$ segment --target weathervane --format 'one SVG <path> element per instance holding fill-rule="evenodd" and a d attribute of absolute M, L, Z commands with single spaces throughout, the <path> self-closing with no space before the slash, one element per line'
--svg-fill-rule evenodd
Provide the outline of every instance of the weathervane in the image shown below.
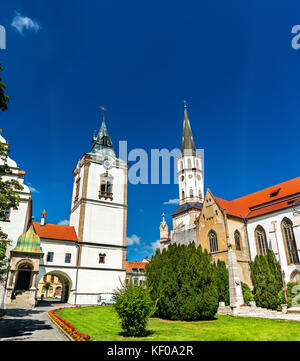
<path fill-rule="evenodd" d="M 106 110 L 105 106 L 100 106 L 100 109 L 103 110 L 103 122 L 105 119 L 105 113 L 107 109 Z"/>

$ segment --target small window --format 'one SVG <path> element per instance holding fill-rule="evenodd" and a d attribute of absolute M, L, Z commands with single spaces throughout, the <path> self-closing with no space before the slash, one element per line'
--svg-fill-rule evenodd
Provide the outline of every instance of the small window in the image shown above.
<path fill-rule="evenodd" d="M 54 254 L 53 252 L 48 252 L 47 257 L 47 262 L 53 262 Z"/>
<path fill-rule="evenodd" d="M 76 190 L 74 202 L 78 202 L 77 201 L 79 197 L 80 183 L 80 179 L 79 177 L 76 181 Z"/>
<path fill-rule="evenodd" d="M 100 253 L 99 256 L 99 262 L 100 264 L 104 264 L 105 262 L 106 254 L 104 254 Z"/>
<path fill-rule="evenodd" d="M 54 275 L 51 275 L 51 283 L 55 282 L 54 281 Z"/>
<path fill-rule="evenodd" d="M 280 188 L 276 190 L 275 190 L 270 193 L 270 197 L 274 197 L 278 195 L 280 190 Z"/>
<path fill-rule="evenodd" d="M 47 280 L 47 276 L 46 274 L 43 278 L 43 282 L 46 282 Z"/>
<path fill-rule="evenodd" d="M 71 263 L 71 254 L 70 253 L 66 253 L 65 256 L 65 263 Z"/>
<path fill-rule="evenodd" d="M 0 219 L 3 221 L 9 221 L 10 215 L 10 208 L 6 207 L 7 208 L 2 208 L 0 214 Z"/>

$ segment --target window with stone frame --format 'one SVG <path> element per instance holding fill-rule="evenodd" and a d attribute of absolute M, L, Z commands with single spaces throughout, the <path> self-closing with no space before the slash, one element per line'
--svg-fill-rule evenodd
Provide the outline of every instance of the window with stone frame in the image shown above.
<path fill-rule="evenodd" d="M 74 202 L 77 202 L 79 198 L 80 184 L 80 179 L 79 177 L 76 181 L 76 191 L 75 195 Z"/>
<path fill-rule="evenodd" d="M 210 246 L 210 250 L 211 254 L 213 252 L 217 252 L 218 250 L 218 245 L 217 234 L 213 231 L 211 230 L 208 235 L 209 243 Z"/>
<path fill-rule="evenodd" d="M 266 255 L 268 248 L 266 233 L 263 227 L 259 225 L 259 226 L 256 227 L 255 232 L 255 236 L 257 251 L 258 255 Z"/>
<path fill-rule="evenodd" d="M 54 252 L 48 252 L 47 257 L 47 262 L 53 262 L 54 254 Z"/>
<path fill-rule="evenodd" d="M 113 177 L 106 172 L 100 176 L 100 183 L 99 198 L 107 198 L 112 199 L 113 197 Z"/>
<path fill-rule="evenodd" d="M 104 253 L 100 253 L 99 256 L 99 264 L 105 264 L 105 262 L 106 254 Z"/>
<path fill-rule="evenodd" d="M 281 223 L 282 236 L 283 236 L 286 254 L 287 260 L 288 265 L 295 264 L 299 264 L 299 257 L 296 242 L 293 228 L 293 224 L 291 220 L 287 218 L 284 218 Z"/>
<path fill-rule="evenodd" d="M 236 230 L 234 234 L 235 245 L 235 249 L 241 251 L 241 236 L 239 232 L 239 231 Z"/>

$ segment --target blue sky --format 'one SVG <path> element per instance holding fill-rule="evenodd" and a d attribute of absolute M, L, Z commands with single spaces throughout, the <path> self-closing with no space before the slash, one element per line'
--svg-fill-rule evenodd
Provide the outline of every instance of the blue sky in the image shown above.
<path fill-rule="evenodd" d="M 250 4 L 239 0 L 225 1 L 108 1 L 92 0 L 86 1 L 12 0 L 0 3 L 0 24 L 5 26 L 7 34 L 7 50 L 0 50 L 0 60 L 4 69 L 2 76 L 10 96 L 9 111 L 0 114 L 0 125 L 11 146 L 11 155 L 26 172 L 26 179 L 37 191 L 32 193 L 35 219 L 39 221 L 41 212 L 45 207 L 48 223 L 57 223 L 69 218 L 72 187 L 72 171 L 81 155 L 90 150 L 93 132 L 100 127 L 99 105 L 107 106 L 107 125 L 117 152 L 119 140 L 128 140 L 128 150 L 141 147 L 150 153 L 151 148 L 180 148 L 183 116 L 183 100 L 187 99 L 191 124 L 197 148 L 205 148 L 205 189 L 209 187 L 215 195 L 229 200 L 295 177 L 299 176 L 300 68 L 300 52 L 291 47 L 291 28 L 300 22 L 300 1 L 252 0 Z M 159 239 L 159 225 L 163 210 L 167 215 L 167 220 L 171 225 L 171 215 L 177 206 L 163 203 L 178 197 L 178 185 L 128 185 L 128 237 L 136 235 L 134 244 L 128 248 L 128 258 L 134 261 L 151 254 L 152 243 Z M 18 13 L 27 19 L 28 28 L 23 27 L 21 32 L 10 24 Z"/>

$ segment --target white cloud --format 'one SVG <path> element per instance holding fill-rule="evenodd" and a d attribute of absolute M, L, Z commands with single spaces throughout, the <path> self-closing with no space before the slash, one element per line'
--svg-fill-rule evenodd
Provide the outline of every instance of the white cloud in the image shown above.
<path fill-rule="evenodd" d="M 60 221 L 59 220 L 58 225 L 69 225 L 69 220 L 67 219 L 64 220 Z"/>
<path fill-rule="evenodd" d="M 151 242 L 151 248 L 154 253 L 158 247 L 159 249 L 160 247 L 160 240 L 158 240 L 154 242 Z"/>
<path fill-rule="evenodd" d="M 127 237 L 127 245 L 130 246 L 134 244 L 140 245 L 140 237 L 134 234 L 130 237 Z"/>
<path fill-rule="evenodd" d="M 170 199 L 167 201 L 162 204 L 168 205 L 179 204 L 179 199 L 175 198 L 177 199 Z"/>
<path fill-rule="evenodd" d="M 31 183 L 27 183 L 28 185 L 28 187 L 31 193 L 39 193 L 39 191 L 35 188 L 32 186 L 31 187 Z"/>
<path fill-rule="evenodd" d="M 41 27 L 39 23 L 36 21 L 35 21 L 28 17 L 25 17 L 21 16 L 21 14 L 17 12 L 15 16 L 12 21 L 11 26 L 15 28 L 19 33 L 23 35 L 23 29 L 30 30 L 37 32 L 39 31 Z"/>

